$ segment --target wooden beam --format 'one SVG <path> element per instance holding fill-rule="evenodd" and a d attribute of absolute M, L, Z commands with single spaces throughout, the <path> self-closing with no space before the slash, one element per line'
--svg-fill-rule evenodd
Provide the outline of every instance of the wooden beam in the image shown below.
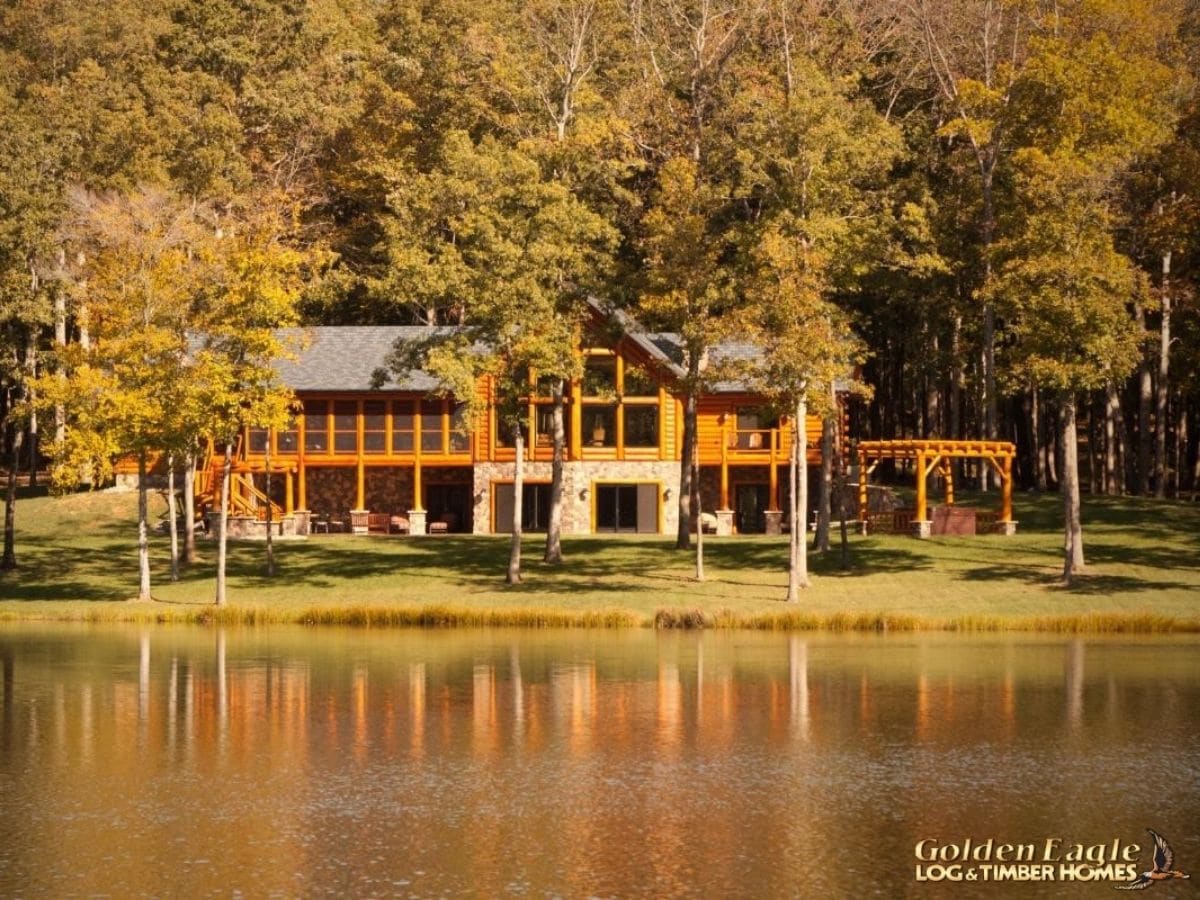
<path fill-rule="evenodd" d="M 868 517 L 868 480 L 870 472 L 874 465 L 869 470 L 866 464 L 866 453 L 860 445 L 858 451 L 859 473 L 859 499 L 859 520 L 865 528 Z"/>
<path fill-rule="evenodd" d="M 1000 523 L 1008 523 L 1012 521 L 1012 502 L 1013 496 L 1012 485 L 1013 481 L 1012 474 L 1012 458 L 1005 458 L 1003 464 L 1003 470 L 1001 478 L 1002 490 Z"/>
<path fill-rule="evenodd" d="M 356 438 L 357 442 L 356 463 L 356 504 L 355 509 L 361 510 L 365 509 L 365 482 L 364 421 L 362 401 L 358 400 L 356 404 Z"/>
<path fill-rule="evenodd" d="M 917 450 L 916 480 L 916 521 L 925 521 L 927 510 L 926 481 L 927 471 L 925 464 L 926 455 L 924 450 Z"/>
<path fill-rule="evenodd" d="M 776 427 L 770 433 L 769 495 L 769 511 L 780 511 L 779 496 L 778 472 L 780 428 Z"/>
<path fill-rule="evenodd" d="M 728 456 L 728 421 L 727 414 L 722 414 L 722 425 L 720 434 L 721 446 L 720 469 L 720 509 L 725 510 L 729 509 L 729 479 Z"/>

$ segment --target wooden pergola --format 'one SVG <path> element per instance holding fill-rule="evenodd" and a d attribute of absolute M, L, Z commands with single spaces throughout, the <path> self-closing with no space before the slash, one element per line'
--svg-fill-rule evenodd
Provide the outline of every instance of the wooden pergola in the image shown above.
<path fill-rule="evenodd" d="M 1012 518 L 1012 463 L 1016 453 L 1016 445 L 1007 441 L 926 439 L 922 440 L 895 440 L 861 441 L 857 447 L 859 470 L 859 520 L 865 524 L 868 514 L 868 478 L 879 462 L 886 459 L 898 460 L 911 459 L 916 461 L 916 517 L 914 521 L 914 533 L 921 538 L 930 535 L 930 522 L 927 518 L 927 477 L 936 470 L 942 475 L 945 485 L 945 505 L 954 506 L 954 493 L 952 459 L 973 458 L 986 460 L 997 474 L 1001 485 L 1001 505 L 997 526 L 1003 534 L 1015 533 L 1015 523 Z"/>

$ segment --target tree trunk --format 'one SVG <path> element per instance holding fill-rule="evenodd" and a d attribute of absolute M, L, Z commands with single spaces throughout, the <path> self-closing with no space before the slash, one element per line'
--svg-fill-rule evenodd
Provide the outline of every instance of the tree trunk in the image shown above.
<path fill-rule="evenodd" d="M 38 469 L 40 450 L 40 439 L 38 431 L 38 421 L 36 411 L 31 411 L 30 417 L 28 458 L 29 488 L 36 488 L 38 484 Z"/>
<path fill-rule="evenodd" d="M 179 578 L 179 550 L 177 505 L 175 491 L 175 454 L 167 454 L 167 497 L 170 543 L 171 571 L 170 578 L 172 582 L 177 582 Z"/>
<path fill-rule="evenodd" d="M 552 429 L 553 453 L 551 470 L 550 507 L 544 556 L 544 562 L 551 564 L 561 564 L 563 560 L 561 537 L 563 513 L 565 438 L 564 415 L 564 381 L 557 380 L 552 390 Z"/>
<path fill-rule="evenodd" d="M 138 549 L 140 580 L 138 600 L 142 602 L 151 602 L 151 583 L 149 557 L 148 490 L 147 450 L 141 449 L 138 455 Z"/>
<path fill-rule="evenodd" d="M 1152 387 L 1152 376 L 1148 359 L 1143 357 L 1138 374 L 1139 403 L 1138 410 L 1137 445 L 1137 493 L 1144 496 L 1150 493 L 1151 408 L 1153 392 Z M 1135 315 L 1142 332 L 1146 333 L 1145 314 L 1141 304 L 1135 304 Z"/>
<path fill-rule="evenodd" d="M 1110 382 L 1106 387 L 1104 426 L 1104 493 L 1110 495 L 1120 494 L 1121 490 L 1118 481 L 1117 415 L 1119 410 L 1119 396 L 1114 383 Z"/>
<path fill-rule="evenodd" d="M 1076 415 L 1076 398 L 1072 393 L 1063 398 L 1061 439 L 1062 447 L 1062 466 L 1060 487 L 1064 506 L 1064 563 L 1062 582 L 1069 586 L 1074 574 L 1084 570 L 1085 563 L 1084 558 L 1079 481 Z"/>
<path fill-rule="evenodd" d="M 684 423 L 681 452 L 680 483 L 678 506 L 679 518 L 677 533 L 676 549 L 683 550 L 690 549 L 690 535 L 692 527 L 693 463 L 697 441 L 697 409 L 696 398 L 693 391 L 689 391 L 684 403 Z"/>
<path fill-rule="evenodd" d="M 1034 384 L 1031 388 L 1031 430 L 1033 435 L 1035 463 L 1034 468 L 1036 490 L 1044 493 L 1047 489 L 1046 447 L 1043 441 L 1040 408 L 1040 391 Z"/>
<path fill-rule="evenodd" d="M 525 453 L 524 433 L 519 425 L 514 429 L 514 461 L 513 504 L 510 545 L 510 555 L 506 579 L 508 584 L 519 584 L 521 580 L 521 548 L 523 501 L 523 460 Z"/>
<path fill-rule="evenodd" d="M 1086 432 L 1088 438 L 1088 445 L 1087 452 L 1089 468 L 1089 492 L 1094 495 L 1100 493 L 1100 475 L 1097 449 L 1098 437 L 1098 430 L 1096 425 L 1095 406 L 1094 398 L 1088 397 Z"/>
<path fill-rule="evenodd" d="M 1191 489 L 1191 497 L 1194 502 L 1200 494 L 1200 448 L 1198 448 L 1192 468 Z"/>
<path fill-rule="evenodd" d="M 1171 299 L 1169 287 L 1171 252 L 1162 255 L 1161 316 L 1158 378 L 1156 388 L 1155 421 L 1154 480 L 1156 498 L 1162 499 L 1166 497 L 1168 476 L 1167 445 L 1168 435 L 1168 412 L 1171 317 Z"/>
<path fill-rule="evenodd" d="M 37 409 L 29 409 L 29 487 L 37 487 L 37 459 L 38 449 L 37 426 Z M 31 384 L 37 377 L 37 342 L 35 337 L 30 336 L 29 341 L 25 347 L 25 366 L 29 371 L 29 379 Z M 29 398 L 31 408 L 38 401 L 34 392 L 30 391 Z"/>
<path fill-rule="evenodd" d="M 1175 459 L 1173 489 L 1173 499 L 1181 499 L 1184 488 L 1183 484 L 1186 467 L 1186 450 L 1188 442 L 1188 422 L 1186 396 L 1179 390 L 1176 394 L 1177 410 L 1177 425 L 1175 435 Z"/>
<path fill-rule="evenodd" d="M 983 304 L 982 339 L 983 343 L 984 433 L 988 440 L 996 440 L 998 423 L 998 408 L 995 366 L 995 314 L 993 305 L 988 301 Z M 992 278 L 991 246 L 995 235 L 995 214 L 993 190 L 993 180 L 995 161 L 994 157 L 988 160 L 983 170 L 982 196 L 983 202 L 981 235 L 982 239 L 981 251 L 984 261 L 984 284 L 988 285 Z M 981 466 L 980 488 L 988 490 L 991 466 Z"/>
<path fill-rule="evenodd" d="M 1059 433 L 1048 424 L 1045 430 L 1046 436 L 1046 448 L 1045 457 L 1047 480 L 1048 485 L 1060 486 L 1060 476 L 1061 442 L 1059 438 Z"/>
<path fill-rule="evenodd" d="M 949 399 L 949 439 L 962 439 L 962 407 L 963 387 L 966 379 L 965 364 L 962 356 L 961 343 L 962 315 L 957 315 L 953 318 L 950 348 L 952 366 Z M 962 480 L 962 466 L 959 459 L 951 460 L 952 477 L 958 481 Z"/>
<path fill-rule="evenodd" d="M 695 559 L 695 578 L 697 582 L 705 581 L 704 562 L 703 529 L 703 507 L 700 493 L 699 460 L 698 441 L 693 441 L 693 449 L 691 463 L 691 490 L 693 494 L 691 507 L 695 510 L 696 534 Z"/>
<path fill-rule="evenodd" d="M 273 537 L 273 502 L 271 496 L 272 483 L 271 466 L 271 432 L 268 432 L 268 438 L 264 455 L 266 510 L 266 539 L 265 543 L 266 559 L 266 574 L 268 578 L 273 578 L 276 572 Z"/>
<path fill-rule="evenodd" d="M 807 461 L 806 398 L 802 395 L 797 401 L 793 423 L 792 450 L 789 466 L 790 492 L 789 504 L 790 530 L 789 577 L 786 600 L 790 602 L 799 602 L 799 589 L 808 587 L 806 526 L 808 494 L 807 483 Z"/>
<path fill-rule="evenodd" d="M 224 607 L 227 602 L 227 583 L 226 574 L 227 552 L 227 531 L 229 515 L 230 483 L 232 468 L 233 442 L 231 438 L 225 444 L 220 491 L 218 550 L 215 605 Z"/>
<path fill-rule="evenodd" d="M 64 282 L 60 282 L 54 294 L 54 343 L 60 352 L 65 348 L 67 341 L 66 287 Z M 64 406 L 60 403 L 55 405 L 54 415 L 55 423 L 55 445 L 61 447 L 65 439 L 65 411 Z M 59 362 L 57 376 L 61 381 L 65 382 L 68 374 Z M 60 271 L 65 269 L 65 249 L 59 249 L 59 263 Z"/>
<path fill-rule="evenodd" d="M 833 460 L 833 449 L 836 419 L 831 415 L 824 418 L 822 422 L 820 482 L 818 505 L 817 528 L 814 539 L 813 549 L 821 554 L 830 550 L 830 528 L 832 516 Z"/>
<path fill-rule="evenodd" d="M 183 559 L 189 564 L 196 562 L 195 509 L 195 492 L 196 456 L 194 450 L 187 454 L 184 472 L 183 491 L 184 521 L 184 538 Z"/>
<path fill-rule="evenodd" d="M 17 568 L 15 553 L 15 509 L 17 498 L 17 484 L 20 452 L 23 441 L 23 430 L 17 425 L 10 421 L 9 426 L 11 445 L 11 455 L 6 488 L 5 507 L 4 544 L 3 555 L 0 559 L 0 570 L 11 570 Z"/>
<path fill-rule="evenodd" d="M 846 481 L 846 468 L 840 450 L 838 456 L 837 502 L 839 522 L 840 542 L 840 569 L 849 570 L 849 548 L 847 518 L 845 496 L 847 488 Z"/>

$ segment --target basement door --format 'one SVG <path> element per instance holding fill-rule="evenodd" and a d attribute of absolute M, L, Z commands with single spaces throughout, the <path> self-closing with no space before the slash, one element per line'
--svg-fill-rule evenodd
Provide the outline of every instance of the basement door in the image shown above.
<path fill-rule="evenodd" d="M 658 500 L 659 484 L 655 483 L 602 484 L 595 485 L 596 499 L 596 533 L 658 533 Z"/>

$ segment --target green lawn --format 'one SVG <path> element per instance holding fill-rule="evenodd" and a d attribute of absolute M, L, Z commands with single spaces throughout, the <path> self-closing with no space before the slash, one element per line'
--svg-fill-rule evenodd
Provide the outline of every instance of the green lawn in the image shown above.
<path fill-rule="evenodd" d="M 674 551 L 666 538 L 582 537 L 564 541 L 568 561 L 561 569 L 540 564 L 541 536 L 527 537 L 523 585 L 503 585 L 508 538 L 483 536 L 399 537 L 333 535 L 277 544 L 279 571 L 274 579 L 265 578 L 262 544 L 231 544 L 229 621 L 456 622 L 462 624 L 630 624 L 651 622 L 658 610 L 686 610 L 677 619 L 765 627 L 911 627 L 1200 630 L 1200 505 L 1100 497 L 1085 503 L 1085 543 L 1090 571 L 1067 590 L 1057 585 L 1061 550 L 1058 497 L 1021 496 L 1017 502 L 1019 535 L 917 540 L 899 536 L 851 537 L 852 569 L 840 572 L 836 558 L 811 557 L 813 583 L 797 608 L 784 605 L 786 538 L 750 537 L 705 540 L 707 581 L 694 583 L 692 554 Z M 136 590 L 136 496 L 131 492 L 22 499 L 17 508 L 19 570 L 0 574 L 0 618 L 33 618 L 206 620 L 211 617 L 215 546 L 202 541 L 203 561 L 186 570 L 180 583 L 169 583 L 167 537 L 155 534 L 152 546 L 155 605 L 126 603 Z"/>

